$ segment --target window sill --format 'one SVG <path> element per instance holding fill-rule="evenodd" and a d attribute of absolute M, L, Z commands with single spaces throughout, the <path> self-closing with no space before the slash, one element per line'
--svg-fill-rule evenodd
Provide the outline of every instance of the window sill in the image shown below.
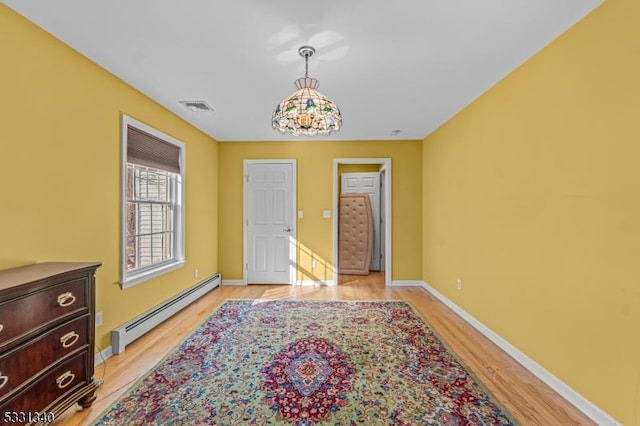
<path fill-rule="evenodd" d="M 139 273 L 130 274 L 124 279 L 120 283 L 122 289 L 128 288 L 148 280 L 152 279 L 169 272 L 182 268 L 186 263 L 184 260 L 180 260 L 163 265 L 153 269 L 144 271 Z"/>

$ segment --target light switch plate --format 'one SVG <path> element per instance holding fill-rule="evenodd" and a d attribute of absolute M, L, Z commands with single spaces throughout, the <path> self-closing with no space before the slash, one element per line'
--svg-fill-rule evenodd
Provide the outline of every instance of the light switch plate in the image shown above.
<path fill-rule="evenodd" d="M 304 214 L 302 210 L 299 210 L 297 213 L 297 217 L 300 219 L 302 219 L 304 216 Z"/>
<path fill-rule="evenodd" d="M 323 210 L 323 218 L 331 218 L 331 211 L 329 210 Z"/>

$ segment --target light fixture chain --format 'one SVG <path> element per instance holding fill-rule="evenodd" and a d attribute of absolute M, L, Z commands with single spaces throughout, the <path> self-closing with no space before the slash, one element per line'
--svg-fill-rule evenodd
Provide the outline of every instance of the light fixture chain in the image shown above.
<path fill-rule="evenodd" d="M 309 54 L 307 53 L 305 53 L 305 78 L 308 78 L 308 64 Z"/>

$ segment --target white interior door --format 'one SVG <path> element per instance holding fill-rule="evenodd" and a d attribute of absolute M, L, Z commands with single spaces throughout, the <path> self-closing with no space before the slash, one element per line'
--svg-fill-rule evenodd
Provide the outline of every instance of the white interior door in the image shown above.
<path fill-rule="evenodd" d="M 245 255 L 246 283 L 251 284 L 294 284 L 296 267 L 295 236 L 295 160 L 267 162 L 246 160 L 245 165 L 245 230 L 246 240 Z"/>
<path fill-rule="evenodd" d="M 370 266 L 370 270 L 378 271 L 381 270 L 381 229 L 380 174 L 375 172 L 368 173 L 343 173 L 341 176 L 341 193 L 364 193 L 368 194 L 370 199 L 373 217 L 373 243 L 372 256 Z"/>

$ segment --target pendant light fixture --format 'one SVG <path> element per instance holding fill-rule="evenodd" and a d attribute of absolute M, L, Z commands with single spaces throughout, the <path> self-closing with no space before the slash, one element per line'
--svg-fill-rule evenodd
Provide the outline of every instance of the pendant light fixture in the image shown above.
<path fill-rule="evenodd" d="M 329 134 L 339 130 L 342 124 L 342 117 L 337 106 L 323 94 L 316 90 L 319 85 L 319 80 L 308 77 L 308 59 L 316 52 L 312 46 L 301 46 L 298 51 L 299 55 L 305 59 L 305 77 L 297 79 L 294 83 L 297 90 L 278 104 L 272 116 L 272 127 L 283 133 L 289 133 L 296 136 L 301 135 L 313 136 Z"/>

